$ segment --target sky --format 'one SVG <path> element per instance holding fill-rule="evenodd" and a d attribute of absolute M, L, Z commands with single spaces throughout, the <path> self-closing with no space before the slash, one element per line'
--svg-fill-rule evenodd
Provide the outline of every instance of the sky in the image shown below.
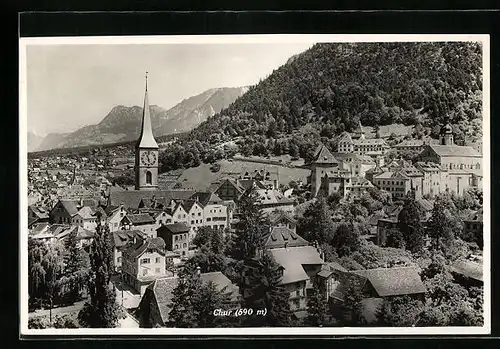
<path fill-rule="evenodd" d="M 145 81 L 145 72 L 148 71 L 148 91 L 150 104 L 168 109 L 185 99 L 211 88 L 248 86 L 256 84 L 286 62 L 290 57 L 311 47 L 313 43 L 249 43 L 239 44 L 228 43 L 224 44 L 145 44 L 97 45 L 28 45 L 26 51 L 26 70 L 28 131 L 34 132 L 42 136 L 52 132 L 72 132 L 83 126 L 99 123 L 115 105 L 142 106 L 143 102 Z"/>

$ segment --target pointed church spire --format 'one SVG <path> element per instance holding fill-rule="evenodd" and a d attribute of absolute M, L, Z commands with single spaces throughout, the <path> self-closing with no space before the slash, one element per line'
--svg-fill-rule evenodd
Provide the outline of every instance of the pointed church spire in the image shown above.
<path fill-rule="evenodd" d="M 155 140 L 153 135 L 151 122 L 149 102 L 148 100 L 147 81 L 147 76 L 148 72 L 147 71 L 145 76 L 146 82 L 143 113 L 141 133 L 137 147 L 140 148 L 158 148 L 158 145 Z"/>

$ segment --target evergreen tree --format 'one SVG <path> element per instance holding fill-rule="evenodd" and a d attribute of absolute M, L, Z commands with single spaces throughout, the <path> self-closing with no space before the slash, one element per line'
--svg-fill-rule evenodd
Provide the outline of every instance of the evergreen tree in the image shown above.
<path fill-rule="evenodd" d="M 198 290 L 200 289 L 202 283 L 200 277 L 193 266 L 189 265 L 182 269 L 179 275 L 178 283 L 173 292 L 173 296 L 171 306 L 171 310 L 169 314 L 170 323 L 172 327 L 192 328 L 197 326 L 197 314 L 195 308 L 195 304 Z"/>
<path fill-rule="evenodd" d="M 398 216 L 398 227 L 402 234 L 405 241 L 405 245 L 407 249 L 413 252 L 421 251 L 425 243 L 424 238 L 424 232 L 421 221 L 420 212 L 418 207 L 413 197 L 409 196 L 406 200 L 404 205 Z"/>
<path fill-rule="evenodd" d="M 312 242 L 316 241 L 320 244 L 325 243 L 330 243 L 330 242 L 334 236 L 335 230 L 331 216 L 331 212 L 324 197 L 320 197 L 311 205 L 305 210 L 303 217 L 300 218 L 297 225 L 297 233 L 308 241 Z"/>
<path fill-rule="evenodd" d="M 359 249 L 361 243 L 360 242 L 359 232 L 353 223 L 341 223 L 337 228 L 335 232 L 334 236 L 332 240 L 332 246 L 335 247 L 338 255 L 340 257 L 346 256 Z"/>
<path fill-rule="evenodd" d="M 65 286 L 66 290 L 66 300 L 71 304 L 81 299 L 81 293 L 84 289 L 87 281 L 88 274 L 88 270 L 90 266 L 90 262 L 87 255 L 83 249 L 78 246 L 77 229 L 74 229 L 70 234 L 68 238 L 67 251 L 65 258 L 66 258 L 66 264 L 64 270 L 64 274 L 62 282 Z"/>
<path fill-rule="evenodd" d="M 307 305 L 307 309 L 308 315 L 305 322 L 308 326 L 317 327 L 321 327 L 325 325 L 329 322 L 330 316 L 328 309 L 328 303 L 325 295 L 320 288 L 317 279 L 315 279 L 313 285 L 311 292 L 311 294 L 308 298 Z"/>
<path fill-rule="evenodd" d="M 232 254 L 235 259 L 242 260 L 255 257 L 257 251 L 263 247 L 264 241 L 267 234 L 269 225 L 264 217 L 261 209 L 257 204 L 259 198 L 255 189 L 252 185 L 242 196 L 238 202 L 238 213 L 241 220 L 237 223 L 235 238 L 233 242 Z"/>
<path fill-rule="evenodd" d="M 349 285 L 346 290 L 344 295 L 343 304 L 343 315 L 340 322 L 344 326 L 358 326 L 365 325 L 366 321 L 363 315 L 363 307 L 362 303 L 363 297 L 360 280 L 358 278 L 352 277 L 349 282 Z"/>
<path fill-rule="evenodd" d="M 385 299 L 382 304 L 382 305 L 378 312 L 377 316 L 379 324 L 383 326 L 400 327 L 411 327 L 416 325 L 419 321 L 419 317 L 424 309 L 423 303 L 421 301 L 414 299 L 409 296 L 396 296 L 389 299 Z"/>
<path fill-rule="evenodd" d="M 250 327 L 259 326 L 270 326 L 274 327 L 287 326 L 291 325 L 291 314 L 289 300 L 290 295 L 281 284 L 282 276 L 282 267 L 275 262 L 272 256 L 269 252 L 265 251 L 260 258 L 245 261 L 243 266 L 242 277 L 240 284 L 240 291 L 242 294 L 242 307 L 248 309 L 250 308 L 256 311 L 260 309 L 267 309 L 267 316 L 250 316 L 243 319 L 243 324 Z"/>
<path fill-rule="evenodd" d="M 80 323 L 92 328 L 112 328 L 117 326 L 120 313 L 120 308 L 116 301 L 116 295 L 115 291 L 110 284 L 110 279 L 114 269 L 113 257 L 112 252 L 111 236 L 108 225 L 101 226 L 99 218 L 94 239 L 91 245 L 90 260 L 91 264 L 89 276 L 88 289 L 90 301 L 86 302 L 78 316 Z"/>
<path fill-rule="evenodd" d="M 432 215 L 428 223 L 428 229 L 427 229 L 429 237 L 433 240 L 433 248 L 438 251 L 442 246 L 443 243 L 446 244 L 454 239 L 453 232 L 453 219 L 451 213 L 446 204 L 446 202 L 441 196 L 437 196 L 435 200 L 432 212 Z"/>

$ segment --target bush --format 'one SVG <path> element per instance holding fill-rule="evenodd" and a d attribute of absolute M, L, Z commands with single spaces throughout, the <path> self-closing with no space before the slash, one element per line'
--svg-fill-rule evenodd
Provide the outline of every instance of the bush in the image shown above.
<path fill-rule="evenodd" d="M 56 315 L 56 316 L 53 322 L 53 327 L 58 328 L 80 328 L 81 326 L 79 323 L 77 316 L 77 313 L 68 313 L 70 314 L 66 314 Z"/>
<path fill-rule="evenodd" d="M 52 327 L 47 316 L 37 316 L 39 317 L 29 318 L 28 323 L 28 328 L 31 329 L 44 329 Z"/>

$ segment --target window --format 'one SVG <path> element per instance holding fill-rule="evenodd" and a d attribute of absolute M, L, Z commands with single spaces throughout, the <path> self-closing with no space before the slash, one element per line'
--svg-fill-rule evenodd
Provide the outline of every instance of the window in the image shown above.
<path fill-rule="evenodd" d="M 194 224 L 195 221 L 193 220 L 191 220 L 191 224 Z"/>
<path fill-rule="evenodd" d="M 201 212 L 198 212 L 198 216 L 201 216 Z"/>
<path fill-rule="evenodd" d="M 179 247 L 177 243 L 174 247 L 174 249 L 178 249 Z"/>
<path fill-rule="evenodd" d="M 206 218 L 207 221 L 211 221 L 213 219 L 209 217 Z"/>
<path fill-rule="evenodd" d="M 300 290 L 296 290 L 295 295 L 295 296 L 299 297 L 297 296 L 300 296 Z"/>
<path fill-rule="evenodd" d="M 148 274 L 148 270 L 147 269 L 143 269 L 143 276 L 146 276 Z"/>
<path fill-rule="evenodd" d="M 195 214 L 194 211 L 191 215 L 192 216 L 196 215 Z"/>
<path fill-rule="evenodd" d="M 177 241 L 178 240 L 178 236 L 176 234 L 174 237 L 174 241 Z"/>
<path fill-rule="evenodd" d="M 122 257 L 118 257 L 117 260 L 118 263 L 121 263 L 122 261 Z"/>
<path fill-rule="evenodd" d="M 146 174 L 146 184 L 152 184 L 152 175 L 150 171 L 147 171 Z"/>
<path fill-rule="evenodd" d="M 141 260 L 141 264 L 145 264 L 150 263 L 150 259 L 148 258 L 144 258 Z"/>
<path fill-rule="evenodd" d="M 158 257 L 155 258 L 155 263 L 160 263 L 160 258 Z"/>
<path fill-rule="evenodd" d="M 186 248 L 187 246 L 187 244 L 185 243 L 183 243 L 183 248 Z"/>

